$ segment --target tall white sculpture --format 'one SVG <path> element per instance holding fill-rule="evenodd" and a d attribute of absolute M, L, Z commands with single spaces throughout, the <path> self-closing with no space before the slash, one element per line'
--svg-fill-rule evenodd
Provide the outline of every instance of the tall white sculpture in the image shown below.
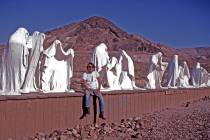
<path fill-rule="evenodd" d="M 28 60 L 29 52 L 26 43 L 29 37 L 29 35 L 28 31 L 24 28 L 18 28 L 15 33 L 12 34 L 9 40 L 9 42 L 8 46 L 5 50 L 3 61 L 2 74 L 1 83 L 2 81 L 2 90 L 0 94 L 3 95 L 18 95 L 20 94 L 19 91 L 23 83 L 25 78 L 25 74 L 27 70 L 28 66 Z"/>
<path fill-rule="evenodd" d="M 207 70 L 206 70 L 202 67 L 201 67 L 199 62 L 197 62 L 196 66 L 193 67 L 192 71 L 192 75 L 191 79 L 192 78 L 191 80 L 194 87 L 203 87 L 207 86 L 208 82 L 208 74 Z"/>
<path fill-rule="evenodd" d="M 45 37 L 46 36 L 42 33 L 40 33 L 36 31 L 35 31 L 32 36 L 30 41 L 29 39 L 28 44 L 29 48 L 31 44 L 31 48 L 29 58 L 29 66 L 26 75 L 25 80 L 23 84 L 21 92 L 25 93 L 37 91 L 40 86 L 40 74 L 39 76 L 40 70 L 39 72 L 40 68 L 40 57 L 41 53 L 43 50 L 43 44 Z"/>
<path fill-rule="evenodd" d="M 135 83 L 134 66 L 133 60 L 131 58 L 124 50 L 121 50 L 121 55 L 119 61 L 119 67 L 120 65 L 122 70 L 121 72 L 119 80 L 120 85 L 122 89 L 127 90 L 140 89 L 142 88 L 137 87 Z"/>
<path fill-rule="evenodd" d="M 106 66 L 109 61 L 109 57 L 106 44 L 102 43 L 96 47 L 93 51 L 91 61 L 95 66 L 96 67 L 98 72 L 100 72 L 104 66 Z"/>
<path fill-rule="evenodd" d="M 207 70 L 203 68 L 202 69 L 202 77 L 201 84 L 202 82 L 201 86 L 206 87 L 208 86 L 209 74 Z"/>
<path fill-rule="evenodd" d="M 42 83 L 42 88 L 43 92 L 74 92 L 74 91 L 70 89 L 70 78 L 72 78 L 73 74 L 73 63 L 74 53 L 73 49 L 70 49 L 66 52 L 63 50 L 61 42 L 59 40 L 55 40 L 51 46 L 47 49 L 43 51 L 44 57 L 44 67 L 42 71 L 42 79 L 41 77 Z"/>
<path fill-rule="evenodd" d="M 183 61 L 179 66 L 179 74 L 178 83 L 178 87 L 186 88 L 190 88 L 191 87 L 189 83 L 190 78 L 190 74 L 188 66 L 186 61 Z"/>
<path fill-rule="evenodd" d="M 178 55 L 174 55 L 169 65 L 169 68 L 167 82 L 167 87 L 172 88 L 176 88 L 177 86 L 177 85 L 179 74 Z"/>
<path fill-rule="evenodd" d="M 5 62 L 4 64 L 5 51 L 3 51 L 2 55 L 0 57 L 0 91 L 3 91 L 4 81 L 5 73 L 4 75 L 5 69 L 4 71 L 5 67 L 4 66 Z M 1 96 L 1 92 L 0 94 Z M 2 94 L 3 94 L 3 93 L 2 92 Z"/>
<path fill-rule="evenodd" d="M 147 80 L 148 78 L 147 88 L 152 89 L 157 89 L 162 88 L 161 84 L 163 76 L 164 73 L 168 65 L 168 63 L 166 62 L 162 62 L 162 53 L 160 52 L 157 53 L 151 56 L 149 64 L 148 71 Z"/>
<path fill-rule="evenodd" d="M 102 43 L 96 47 L 95 48 L 92 53 L 91 63 L 92 62 L 95 66 L 98 73 L 99 71 L 100 77 L 102 81 L 101 89 L 104 90 L 108 90 L 104 88 L 103 85 L 106 84 L 104 85 L 108 84 L 107 73 L 107 67 L 106 69 L 108 62 L 109 64 L 109 57 L 106 44 Z"/>
<path fill-rule="evenodd" d="M 121 89 L 119 81 L 120 76 L 121 72 L 121 67 L 119 67 L 119 65 L 118 61 L 116 57 L 112 57 L 111 60 L 111 62 L 107 64 L 107 78 L 108 82 L 109 90 L 121 90 Z"/>
<path fill-rule="evenodd" d="M 210 73 L 208 73 L 208 79 L 207 86 L 210 87 Z"/>

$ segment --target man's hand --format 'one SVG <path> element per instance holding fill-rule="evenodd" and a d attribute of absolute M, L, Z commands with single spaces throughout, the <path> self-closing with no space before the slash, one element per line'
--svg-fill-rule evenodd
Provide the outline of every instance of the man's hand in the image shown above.
<path fill-rule="evenodd" d="M 87 82 L 88 81 L 82 80 L 81 84 L 82 86 L 85 90 L 89 90 L 90 88 L 90 87 Z"/>
<path fill-rule="evenodd" d="M 97 88 L 96 91 L 95 95 L 96 93 L 96 97 L 97 96 L 101 94 L 100 89 L 101 88 Z"/>
<path fill-rule="evenodd" d="M 91 95 L 93 96 L 94 95 L 93 90 L 89 88 L 88 91 L 90 94 Z"/>

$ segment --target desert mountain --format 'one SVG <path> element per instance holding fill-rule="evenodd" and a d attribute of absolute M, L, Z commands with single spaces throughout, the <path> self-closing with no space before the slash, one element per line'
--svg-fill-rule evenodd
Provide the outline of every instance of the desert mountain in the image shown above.
<path fill-rule="evenodd" d="M 192 56 L 197 56 L 197 58 L 202 57 L 205 59 L 206 58 L 210 58 L 210 46 L 208 47 L 207 45 L 206 47 L 202 47 L 192 48 L 182 48 L 181 51 L 183 51 L 183 52 Z"/>
<path fill-rule="evenodd" d="M 47 37 L 46 35 L 45 48 L 47 48 L 55 39 L 59 39 L 62 42 L 65 49 L 72 48 L 77 51 L 89 51 L 91 50 L 100 43 L 104 42 L 107 44 L 110 51 L 117 51 L 120 49 L 118 48 L 124 49 L 131 52 L 136 52 L 152 54 L 160 51 L 164 53 L 164 56 L 169 57 L 174 54 L 178 54 L 181 58 L 185 59 L 189 57 L 193 57 L 191 58 L 194 59 L 194 57 L 184 53 L 181 51 L 161 44 L 157 44 L 146 39 L 144 37 L 137 34 L 129 34 L 118 27 L 110 21 L 102 17 L 93 16 L 95 17 L 91 17 L 86 20 L 68 25 L 46 32 Z"/>

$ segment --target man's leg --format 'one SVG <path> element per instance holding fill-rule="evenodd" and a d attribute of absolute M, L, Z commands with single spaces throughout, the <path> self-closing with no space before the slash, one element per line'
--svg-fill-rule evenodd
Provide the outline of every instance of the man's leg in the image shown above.
<path fill-rule="evenodd" d="M 90 113 L 89 109 L 90 105 L 90 95 L 89 91 L 85 90 L 83 98 L 82 106 L 83 110 L 83 113 L 81 117 L 79 118 L 82 119 L 86 116 L 87 113 L 88 115 Z"/>
<path fill-rule="evenodd" d="M 90 94 L 88 90 L 85 90 L 84 94 L 83 98 L 84 96 L 84 108 L 89 108 L 90 106 Z"/>
<path fill-rule="evenodd" d="M 104 115 L 104 111 L 105 105 L 103 97 L 101 93 L 99 93 L 98 92 L 97 97 L 99 101 L 99 112 L 100 110 L 99 118 L 104 119 L 105 119 Z"/>

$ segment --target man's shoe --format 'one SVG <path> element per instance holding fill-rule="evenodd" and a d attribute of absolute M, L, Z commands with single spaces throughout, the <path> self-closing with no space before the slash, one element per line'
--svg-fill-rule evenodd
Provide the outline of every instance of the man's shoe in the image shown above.
<path fill-rule="evenodd" d="M 90 110 L 89 107 L 85 107 L 83 110 L 83 113 L 81 117 L 79 118 L 82 119 L 88 114 L 90 114 Z"/>
<path fill-rule="evenodd" d="M 86 111 L 87 114 L 90 114 L 90 108 L 87 108 Z"/>
<path fill-rule="evenodd" d="M 80 118 L 81 119 L 83 119 L 86 115 L 84 112 Z"/>
<path fill-rule="evenodd" d="M 99 119 L 100 118 L 104 120 L 106 120 L 106 119 L 103 114 L 104 113 L 100 113 L 99 115 Z"/>

